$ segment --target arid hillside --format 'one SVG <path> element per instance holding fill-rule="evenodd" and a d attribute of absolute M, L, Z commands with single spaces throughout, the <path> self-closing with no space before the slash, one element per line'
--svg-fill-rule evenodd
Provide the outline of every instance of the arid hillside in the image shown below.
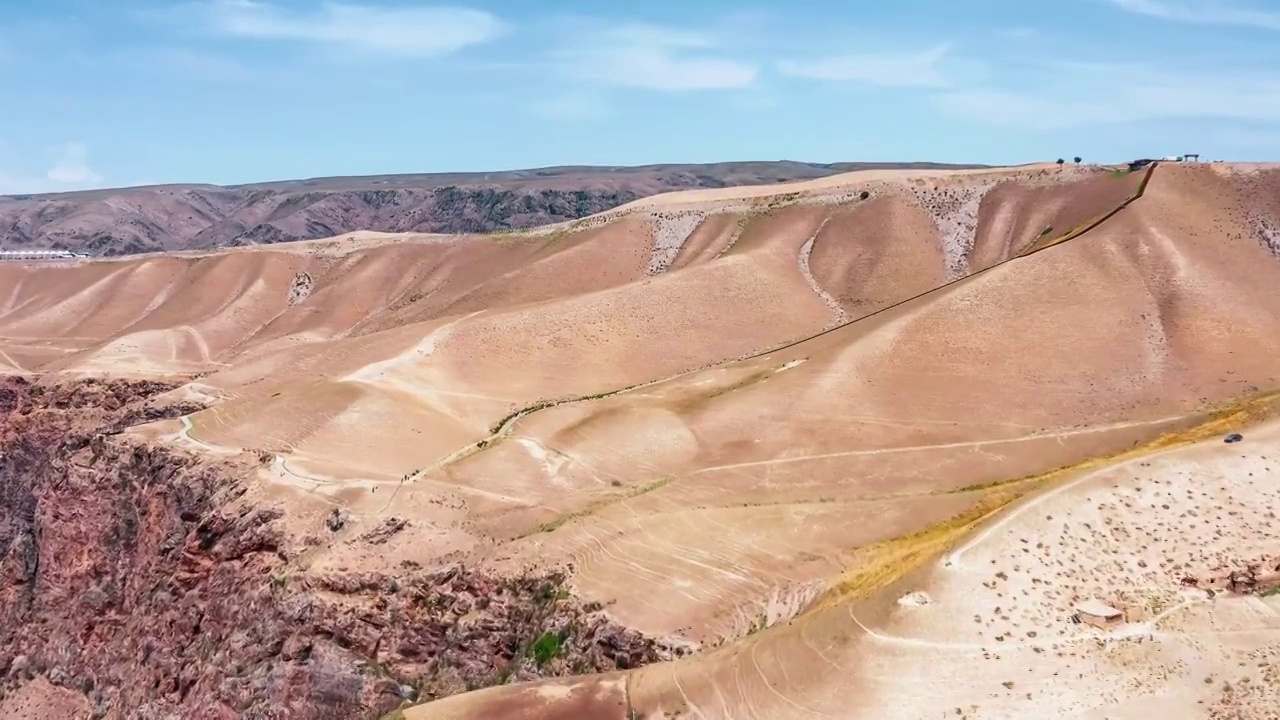
<path fill-rule="evenodd" d="M 439 233 L 475 233 L 519 229 L 585 217 L 640 198 L 676 189 L 766 184 L 815 178 L 861 169 L 953 167 L 928 163 L 806 163 L 782 161 L 628 167 L 561 167 L 486 173 L 463 173 L 321 178 L 222 187 L 209 185 L 171 185 L 24 196 L 0 196 L 0 250 L 54 248 L 107 256 L 187 249 L 255 245 L 329 237 L 356 230 Z"/>
<path fill-rule="evenodd" d="M 877 718 L 1266 718 L 1277 697 L 1273 580 L 1280 583 L 1280 537 L 1271 529 L 1280 438 L 1273 420 L 1280 397 L 1280 167 L 1163 163 L 1138 171 L 1089 166 L 859 171 L 780 186 L 698 189 L 644 198 L 580 220 L 493 236 L 352 232 L 309 242 L 86 261 L 0 264 L 0 415 L 8 483 L 0 521 L 0 577 L 10 578 L 0 632 L 0 710 L 15 716 L 234 717 L 462 719 Z M 1082 606 L 1119 611 L 1096 628 Z M 67 611 L 70 597 L 91 597 L 93 613 Z"/>

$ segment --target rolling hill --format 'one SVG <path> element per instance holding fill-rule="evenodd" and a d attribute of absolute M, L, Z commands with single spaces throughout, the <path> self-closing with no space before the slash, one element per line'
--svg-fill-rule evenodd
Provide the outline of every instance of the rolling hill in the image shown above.
<path fill-rule="evenodd" d="M 636 199 L 582 219 L 486 236 L 352 231 L 313 241 L 70 262 L 0 263 L 0 409 L 10 420 L 0 459 L 16 482 L 0 519 L 0 576 L 13 578 L 0 619 L 1 667 L 23 661 L 0 694 L 0 709 L 99 708 L 135 716 L 288 717 L 517 718 L 1033 718 L 1266 717 L 1276 698 L 1280 604 L 1265 588 L 1280 551 L 1274 520 L 1280 386 L 1280 263 L 1271 232 L 1280 218 L 1280 168 L 1263 165 L 1158 163 L 1137 172 L 1098 166 L 864 170 L 782 184 L 692 189 Z M 1102 628 L 1072 621 L 1090 603 L 1116 607 L 1124 619 Z M 94 613 L 66 613 L 57 599 L 93 597 Z M 167 628 L 134 654 L 148 623 Z"/>

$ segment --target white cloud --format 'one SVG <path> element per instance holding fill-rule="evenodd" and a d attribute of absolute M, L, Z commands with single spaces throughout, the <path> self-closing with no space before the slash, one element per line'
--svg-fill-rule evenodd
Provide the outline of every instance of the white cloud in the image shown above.
<path fill-rule="evenodd" d="M 58 158 L 54 165 L 46 173 L 47 179 L 55 183 L 69 186 L 82 187 L 96 185 L 102 182 L 103 177 L 87 164 L 87 148 L 81 143 L 69 143 L 58 149 Z"/>
<path fill-rule="evenodd" d="M 950 52 L 949 45 L 944 44 L 918 52 L 902 54 L 844 54 L 809 60 L 784 60 L 779 63 L 779 71 L 786 75 L 819 80 L 854 82 L 893 87 L 943 87 L 950 84 L 941 65 Z"/>
<path fill-rule="evenodd" d="M 1280 30 L 1280 13 L 1246 7 L 1227 5 L 1216 2 L 1206 2 L 1175 0 L 1106 0 L 1114 5 L 1126 11 L 1172 21 L 1204 25 L 1223 25 L 1246 26 L 1269 29 Z"/>
<path fill-rule="evenodd" d="M 385 7 L 370 5 L 325 2 L 310 10 L 295 9 L 256 0 L 209 0 L 198 4 L 187 6 L 183 19 L 200 22 L 204 28 L 221 35 L 245 38 L 320 43 L 401 56 L 432 56 L 448 54 L 491 39 L 503 33 L 507 27 L 491 13 L 475 9 L 441 6 L 417 7 Z"/>
<path fill-rule="evenodd" d="M 0 194 L 30 194 L 88 189 L 102 187 L 104 177 L 87 164 L 87 148 L 81 143 L 68 143 L 52 149 L 54 157 L 53 165 L 45 172 L 43 177 L 25 175 L 20 173 L 9 172 L 0 167 Z"/>
<path fill-rule="evenodd" d="M 755 82 L 759 71 L 756 64 L 732 58 L 718 51 L 720 44 L 713 35 L 689 30 L 651 25 L 626 25 L 619 27 L 602 26 L 591 29 L 585 28 L 574 34 L 587 39 L 572 41 L 553 55 L 571 77 L 606 85 L 667 91 L 718 90 L 747 87 Z"/>

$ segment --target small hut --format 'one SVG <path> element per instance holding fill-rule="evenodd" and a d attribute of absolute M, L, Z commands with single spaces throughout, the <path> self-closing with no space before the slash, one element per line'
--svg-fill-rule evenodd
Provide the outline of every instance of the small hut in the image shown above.
<path fill-rule="evenodd" d="M 1187 153 L 1182 156 L 1188 161 L 1193 162 L 1198 162 L 1201 156 L 1197 153 Z"/>
<path fill-rule="evenodd" d="M 1124 623 L 1124 612 L 1100 600 L 1088 600 L 1078 605 L 1075 609 L 1080 622 L 1105 630 L 1112 629 Z"/>

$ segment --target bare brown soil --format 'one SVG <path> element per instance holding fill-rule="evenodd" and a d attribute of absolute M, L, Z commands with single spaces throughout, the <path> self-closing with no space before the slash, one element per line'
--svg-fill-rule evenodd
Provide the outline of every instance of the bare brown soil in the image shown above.
<path fill-rule="evenodd" d="M 981 593 L 967 584 L 944 592 L 925 580 L 940 557 L 978 531 L 1024 555 L 1003 508 L 1053 492 L 1061 483 L 1192 439 L 1248 427 L 1280 384 L 1280 261 L 1269 235 L 1280 216 L 1280 171 L 1270 167 L 1160 164 L 1150 175 L 1090 167 L 857 173 L 780 187 L 702 190 L 649 198 L 576 223 L 486 238 L 355 233 L 315 242 L 60 265 L 0 265 L 0 361 L 12 374 L 65 379 L 99 375 L 171 382 L 154 403 L 184 403 L 175 417 L 149 416 L 114 439 L 216 466 L 243 494 L 237 507 L 278 509 L 270 523 L 281 539 L 252 572 L 268 587 L 287 574 L 287 589 L 326 607 L 356 608 L 342 651 L 384 668 L 392 681 L 449 698 L 402 710 L 406 718 L 571 717 L 952 717 L 1043 717 L 1151 711 L 1118 694 L 1090 706 L 1083 675 L 1031 700 L 970 673 L 972 637 L 900 633 L 898 608 L 960 605 Z M 450 567 L 467 568 L 467 598 L 531 578 L 554 578 L 556 614 L 513 600 L 483 622 L 465 611 L 427 621 L 398 604 L 389 584 L 440 588 Z M 433 684 L 451 637 L 483 649 L 463 682 Z M 930 667 L 956 705 L 893 704 Z M 393 657 L 407 615 L 445 639 Z M 1059 600 L 1029 580 L 1018 606 L 1043 624 Z M 529 663 L 528 639 L 564 630 L 557 662 Z M 356 713 L 388 708 L 371 684 L 349 695 Z M 257 666 L 262 675 L 310 665 L 269 656 Z M 267 706 L 280 700 L 268 684 L 240 698 Z M 1257 543 L 1243 563 L 1270 552 L 1263 534 L 1243 532 Z M 1036 665 L 1030 648 L 1017 662 L 1061 674 L 1066 666 Z M 203 657 L 211 679 L 230 670 Z M 1158 589 L 1180 577 L 1149 577 Z"/>

